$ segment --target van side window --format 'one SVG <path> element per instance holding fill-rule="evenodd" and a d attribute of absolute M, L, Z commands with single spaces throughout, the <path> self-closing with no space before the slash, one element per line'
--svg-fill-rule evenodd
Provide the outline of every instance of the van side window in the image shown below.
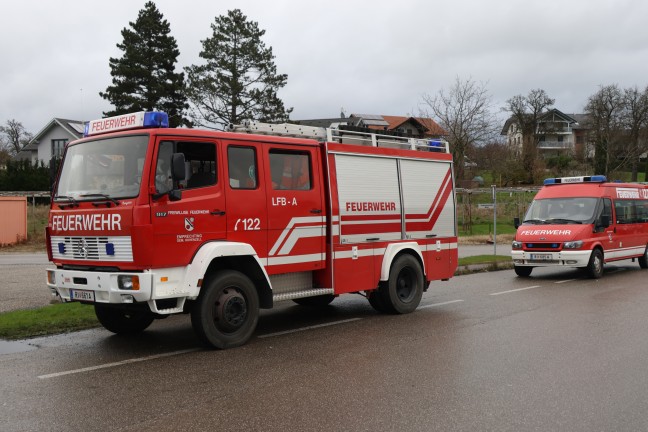
<path fill-rule="evenodd" d="M 272 186 L 273 190 L 310 190 L 312 186 L 312 176 L 309 152 L 298 152 L 279 150 L 270 150 L 269 155 Z"/>
<path fill-rule="evenodd" d="M 258 174 L 255 149 L 251 147 L 246 147 L 230 146 L 228 149 L 228 159 L 229 181 L 230 187 L 234 189 L 256 189 L 258 182 L 257 178 Z"/>
<path fill-rule="evenodd" d="M 601 216 L 608 216 L 610 222 L 612 222 L 613 221 L 612 216 L 612 207 L 611 200 L 608 198 L 604 198 L 603 201 L 603 208 L 601 214 Z"/>
<path fill-rule="evenodd" d="M 637 215 L 637 206 L 635 200 L 616 200 L 615 202 L 616 224 L 626 224 L 635 223 L 639 222 Z"/>

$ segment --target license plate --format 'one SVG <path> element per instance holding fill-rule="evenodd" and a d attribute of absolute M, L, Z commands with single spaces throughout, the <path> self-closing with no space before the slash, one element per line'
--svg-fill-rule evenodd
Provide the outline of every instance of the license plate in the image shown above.
<path fill-rule="evenodd" d="M 533 260 L 540 260 L 538 261 L 547 260 L 551 260 L 553 259 L 552 254 L 530 254 L 530 259 Z"/>
<path fill-rule="evenodd" d="M 70 290 L 70 300 L 87 301 L 94 302 L 95 300 L 95 294 L 93 291 L 83 290 Z"/>

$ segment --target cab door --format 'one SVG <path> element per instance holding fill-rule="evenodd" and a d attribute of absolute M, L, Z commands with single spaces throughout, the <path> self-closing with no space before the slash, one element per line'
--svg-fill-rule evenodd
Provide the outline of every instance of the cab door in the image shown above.
<path fill-rule="evenodd" d="M 206 242 L 225 238 L 225 204 L 224 183 L 222 179 L 221 166 L 217 157 L 219 142 L 212 140 L 193 138 L 177 138 L 158 138 L 150 187 L 155 193 L 151 196 L 151 215 L 153 234 L 148 246 L 154 258 L 154 267 L 161 267 L 183 266 L 190 262 L 198 248 Z M 174 184 L 171 174 L 171 157 L 172 153 L 183 153 L 185 158 L 185 179 Z M 172 189 L 181 190 L 181 200 L 171 201 L 166 192 Z"/>
<path fill-rule="evenodd" d="M 225 162 L 225 174 L 226 178 L 225 191 L 227 206 L 227 237 L 229 241 L 246 243 L 251 245 L 263 263 L 267 264 L 267 240 L 268 220 L 266 202 L 266 186 L 263 181 L 259 180 L 263 178 L 262 163 L 262 146 L 259 142 L 239 141 L 223 141 L 222 157 Z"/>
<path fill-rule="evenodd" d="M 263 154 L 265 179 L 267 194 L 268 224 L 268 274 L 318 270 L 324 268 L 326 211 L 323 198 L 324 194 L 323 189 L 320 155 L 316 146 L 300 145 L 265 144 Z"/>

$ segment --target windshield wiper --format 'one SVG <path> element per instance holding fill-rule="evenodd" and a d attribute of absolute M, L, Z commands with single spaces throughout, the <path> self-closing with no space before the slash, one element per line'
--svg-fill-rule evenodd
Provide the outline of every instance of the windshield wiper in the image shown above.
<path fill-rule="evenodd" d="M 62 199 L 70 201 L 70 204 L 58 204 L 59 208 L 62 209 L 67 208 L 78 207 L 79 205 L 77 201 L 72 197 L 70 196 L 56 195 L 53 200 Z"/>
<path fill-rule="evenodd" d="M 91 197 L 102 198 L 103 200 L 111 202 L 116 206 L 120 205 L 120 202 L 106 194 L 95 193 L 93 194 L 85 194 L 78 196 L 81 197 L 85 198 L 87 197 Z M 97 206 L 102 204 L 94 203 L 93 201 L 93 205 Z M 109 205 L 108 202 L 105 204 Z"/>
<path fill-rule="evenodd" d="M 544 220 L 538 219 L 527 219 L 529 220 L 524 220 L 523 223 L 538 224 L 544 224 L 545 222 Z"/>
<path fill-rule="evenodd" d="M 581 224 L 584 222 L 580 221 L 571 219 L 561 218 L 552 218 L 554 219 L 549 219 L 545 221 L 548 223 L 570 223 Z"/>

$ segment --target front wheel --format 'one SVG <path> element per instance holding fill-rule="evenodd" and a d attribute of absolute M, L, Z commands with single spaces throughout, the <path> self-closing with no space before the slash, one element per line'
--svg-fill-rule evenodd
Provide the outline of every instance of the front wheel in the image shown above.
<path fill-rule="evenodd" d="M 517 276 L 522 277 L 529 277 L 532 272 L 533 268 L 534 267 L 522 266 L 514 266 L 514 270 Z"/>
<path fill-rule="evenodd" d="M 397 258 L 392 265 L 390 270 L 389 279 L 386 283 L 382 283 L 379 288 L 379 292 L 382 297 L 382 302 L 387 312 L 398 314 L 403 314 L 413 312 L 418 306 L 422 297 L 424 286 L 424 276 L 419 261 L 411 255 L 405 254 Z"/>
<path fill-rule="evenodd" d="M 202 289 L 191 313 L 192 325 L 197 336 L 206 346 L 222 349 L 239 346 L 247 342 L 256 328 L 259 314 L 259 303 L 258 294 L 254 285 L 248 277 L 237 271 L 230 270 L 220 272 L 210 279 Z"/>
<path fill-rule="evenodd" d="M 149 311 L 141 310 L 131 310 L 95 303 L 95 313 L 98 320 L 105 329 L 117 334 L 135 334 L 143 331 L 148 328 L 155 318 L 153 314 Z"/>
<path fill-rule="evenodd" d="M 603 254 L 600 249 L 594 249 L 591 254 L 590 259 L 587 266 L 587 271 L 590 277 L 596 279 L 602 277 L 603 273 Z"/>

